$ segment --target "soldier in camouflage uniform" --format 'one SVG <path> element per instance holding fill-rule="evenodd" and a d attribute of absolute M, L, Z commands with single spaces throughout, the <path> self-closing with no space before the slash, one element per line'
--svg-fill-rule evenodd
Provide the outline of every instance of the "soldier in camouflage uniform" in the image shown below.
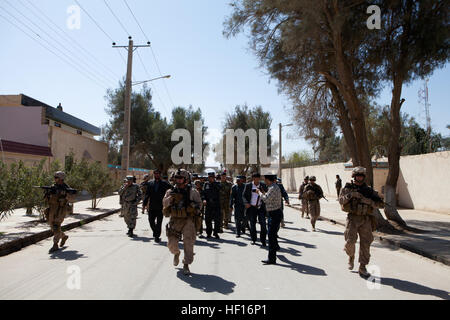
<path fill-rule="evenodd" d="M 148 183 L 150 179 L 150 175 L 149 174 L 145 174 L 143 178 L 143 182 L 140 184 L 141 192 L 144 195 L 146 195 L 147 191 Z M 145 214 L 146 205 L 143 202 L 142 207 L 142 214 Z"/>
<path fill-rule="evenodd" d="M 136 225 L 136 219 L 138 214 L 137 209 L 137 205 L 141 199 L 142 195 L 141 190 L 139 185 L 133 182 L 133 176 L 126 176 L 127 183 L 122 186 L 119 190 L 119 195 L 123 197 L 123 209 L 124 219 L 127 225 L 128 229 L 127 235 L 130 237 L 134 237 L 133 231 Z"/>
<path fill-rule="evenodd" d="M 232 184 L 226 180 L 226 174 L 224 171 L 221 175 L 221 179 L 220 186 L 221 186 L 220 193 L 220 199 L 221 221 L 221 225 L 222 223 L 220 230 L 221 234 L 223 231 L 222 227 L 223 228 L 228 229 L 228 224 L 231 219 L 231 212 L 229 204 L 230 202 Z"/>
<path fill-rule="evenodd" d="M 353 169 L 352 176 L 354 179 L 351 183 L 347 183 L 340 193 L 339 200 L 342 210 L 348 213 L 345 234 L 344 234 L 346 243 L 344 249 L 349 257 L 348 267 L 351 271 L 354 266 L 355 245 L 359 235 L 360 239 L 359 262 L 359 273 L 362 277 L 367 278 L 371 275 L 366 271 L 366 266 L 369 262 L 370 258 L 370 246 L 374 238 L 372 233 L 376 228 L 376 219 L 373 215 L 374 208 L 384 208 L 384 202 L 375 191 L 364 182 L 366 175 L 366 169 L 362 167 L 357 167 Z"/>
<path fill-rule="evenodd" d="M 65 173 L 61 171 L 59 171 L 54 174 L 55 182 L 51 187 L 51 189 L 46 190 L 45 197 L 48 207 L 45 211 L 46 218 L 54 234 L 53 241 L 54 242 L 53 247 L 48 251 L 51 253 L 58 250 L 58 243 L 61 239 L 60 247 L 63 247 L 68 238 L 61 229 L 61 225 L 63 222 L 70 209 L 69 204 L 70 202 L 74 203 L 74 193 L 69 193 L 68 190 L 74 190 L 64 183 Z"/>
<path fill-rule="evenodd" d="M 174 256 L 173 262 L 176 267 L 179 263 L 179 257 L 180 253 L 179 244 L 181 237 L 183 238 L 184 257 L 183 262 L 184 266 L 183 271 L 185 275 L 190 274 L 189 265 L 193 262 L 194 256 L 194 246 L 196 239 L 196 234 L 200 228 L 201 220 L 200 211 L 202 207 L 202 201 L 200 195 L 196 189 L 187 184 L 190 179 L 189 174 L 185 169 L 179 169 L 175 176 L 176 186 L 172 189 L 167 190 L 163 200 L 163 212 L 166 217 L 170 217 L 170 221 L 166 226 L 166 232 L 168 239 L 168 247 L 170 251 Z"/>
<path fill-rule="evenodd" d="M 308 211 L 311 219 L 312 231 L 314 232 L 316 231 L 315 226 L 316 222 L 320 215 L 320 204 L 319 200 L 323 197 L 323 193 L 322 189 L 319 185 L 315 183 L 316 179 L 315 175 L 309 178 L 309 184 L 305 187 L 304 192 L 304 196 L 308 202 Z"/>
<path fill-rule="evenodd" d="M 306 217 L 309 218 L 308 206 L 308 202 L 304 196 L 304 190 L 307 185 L 309 181 L 309 177 L 307 175 L 304 179 L 304 180 L 299 189 L 299 198 L 297 199 L 301 200 L 301 204 L 302 204 L 301 208 L 302 218 L 304 218 L 304 215 L 306 211 Z"/>
<path fill-rule="evenodd" d="M 123 202 L 124 204 L 123 198 L 120 194 L 119 196 L 119 203 L 121 207 L 119 215 L 119 217 L 123 217 L 124 215 L 124 209 Z M 123 181 L 123 185 L 125 185 L 127 183 L 127 179 L 125 178 Z"/>

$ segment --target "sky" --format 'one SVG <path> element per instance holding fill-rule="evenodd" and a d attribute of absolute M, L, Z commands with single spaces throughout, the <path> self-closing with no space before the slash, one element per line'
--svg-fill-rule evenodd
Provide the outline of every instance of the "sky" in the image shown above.
<path fill-rule="evenodd" d="M 133 81 L 152 79 L 161 75 L 170 74 L 172 78 L 150 82 L 154 91 L 153 106 L 164 116 L 169 118 L 171 109 L 175 106 L 201 108 L 209 133 L 205 140 L 213 143 L 217 141 L 226 115 L 237 105 L 262 106 L 273 117 L 272 134 L 278 140 L 278 123 L 287 124 L 291 122 L 288 110 L 292 108 L 287 98 L 278 92 L 277 83 L 269 77 L 249 48 L 248 39 L 244 33 L 227 40 L 223 35 L 223 23 L 232 11 L 228 0 L 126 0 L 46 0 L 0 0 L 0 34 L 3 44 L 0 51 L 0 94 L 25 94 L 53 106 L 61 103 L 65 111 L 94 125 L 101 126 L 107 123 L 105 95 L 107 88 L 115 88 L 126 73 L 126 49 L 113 48 L 111 39 L 119 45 L 127 45 L 129 34 L 133 37 L 135 45 L 143 45 L 150 40 L 157 64 L 150 48 L 138 48 L 133 57 Z M 447 64 L 445 69 L 438 70 L 430 77 L 428 85 L 431 121 L 435 131 L 448 135 L 450 90 L 450 69 Z M 421 125 L 425 125 L 425 114 L 418 100 L 418 92 L 424 81 L 417 81 L 405 86 L 402 97 L 407 99 L 401 110 L 415 117 Z M 296 134 L 295 127 L 283 128 L 283 155 L 302 150 L 311 150 L 311 146 Z M 69 9 L 78 2 L 87 12 L 80 10 L 80 28 L 69 27 L 68 22 L 73 22 L 73 12 Z M 390 88 L 386 87 L 377 100 L 378 105 L 390 104 Z M 144 36 L 125 3 L 130 6 L 145 33 Z M 207 160 L 207 165 L 215 165 L 212 155 Z M 88 14 L 95 20 L 98 26 L 91 20 Z M 22 29 L 12 25 L 4 17 Z"/>

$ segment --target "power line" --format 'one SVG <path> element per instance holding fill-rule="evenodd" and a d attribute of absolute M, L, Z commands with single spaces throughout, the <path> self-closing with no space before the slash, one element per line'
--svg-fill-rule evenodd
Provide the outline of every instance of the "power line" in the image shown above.
<path fill-rule="evenodd" d="M 136 17 L 133 12 L 131 8 L 128 4 L 126 0 L 123 0 L 139 27 L 146 40 L 150 42 L 149 38 L 146 34 L 141 26 L 141 25 Z M 154 61 L 160 76 L 162 77 L 163 76 L 157 60 L 156 55 L 153 49 L 153 48 L 152 44 L 150 47 L 153 58 Z M 169 92 L 168 88 L 164 79 L 162 79 L 165 89 L 173 108 L 175 107 L 171 96 Z"/>
<path fill-rule="evenodd" d="M 18 29 L 34 41 L 38 43 L 41 46 L 53 54 L 76 70 L 81 74 L 97 84 L 98 85 L 104 89 L 105 89 L 105 86 L 101 84 L 97 81 L 89 76 L 74 65 L 68 61 L 63 58 L 52 50 L 43 44 L 35 38 L 27 33 L 26 31 L 10 20 L 1 14 L 0 13 L 0 17 L 1 17 L 9 23 Z M 36 35 L 40 37 L 37 33 Z"/>
<path fill-rule="evenodd" d="M 116 19 L 120 25 L 127 35 L 128 36 L 130 36 L 130 34 L 122 23 L 120 19 L 117 16 L 109 5 L 106 0 L 103 0 L 105 4 L 108 8 L 112 14 Z"/>
<path fill-rule="evenodd" d="M 95 78 L 100 81 L 109 86 L 108 82 L 112 80 L 105 78 L 104 76 L 102 80 L 102 78 L 90 70 L 83 65 L 84 61 L 80 63 L 73 58 L 69 56 L 63 51 L 54 45 L 53 47 L 66 57 L 74 63 L 81 67 L 86 72 L 91 74 Z M 66 50 L 71 54 L 71 50 L 66 47 L 66 46 L 56 39 L 26 16 L 22 13 L 15 7 L 8 2 L 10 1 L 5 0 L 8 5 L 10 6 L 26 19 L 30 21 L 30 22 L 44 33 L 52 40 L 54 41 L 65 50 Z M 46 42 L 52 47 L 52 43 L 51 43 L 40 35 L 35 31 L 17 18 L 13 14 L 3 7 L 0 7 L 7 13 L 20 23 L 21 23 Z"/>
<path fill-rule="evenodd" d="M 157 90 L 156 90 L 154 85 L 151 81 L 150 84 L 152 86 L 153 90 L 156 94 L 165 111 L 169 114 L 169 113 L 159 94 Z M 139 52 L 140 51 L 137 51 L 138 57 L 144 69 L 144 70 L 149 78 L 151 78 L 150 74 L 149 73 L 146 68 L 142 58 Z"/>
<path fill-rule="evenodd" d="M 49 21 L 57 28 L 62 32 L 58 34 L 63 38 L 69 43 L 74 44 L 93 59 L 98 65 L 102 66 L 104 70 L 108 72 L 115 78 L 121 78 L 115 73 L 101 61 L 93 55 L 90 51 L 86 49 L 80 44 L 72 37 L 71 37 L 69 33 L 64 30 L 59 26 L 55 23 L 54 23 L 52 19 L 47 16 L 42 10 L 29 0 L 26 0 L 31 6 Z M 55 29 L 51 27 L 48 23 L 38 16 L 39 19 L 44 22 L 48 26 L 56 33 Z M 21 1 L 22 6 L 23 6 L 28 9 L 30 9 L 29 7 L 25 6 L 25 4 Z M 60 35 L 63 33 L 64 37 Z M 71 41 L 67 40 L 68 37 Z"/>
<path fill-rule="evenodd" d="M 78 0 L 74 0 L 77 4 L 87 15 L 94 23 L 103 34 L 108 38 L 109 38 L 112 43 L 114 43 L 114 41 L 112 37 L 100 26 L 97 22 L 89 13 L 83 6 L 82 7 Z M 117 51 L 123 62 L 126 64 L 126 61 L 120 51 Z"/>
<path fill-rule="evenodd" d="M 88 11 L 84 9 L 81 5 L 78 0 L 74 0 L 77 4 L 88 16 L 101 31 L 112 41 L 110 42 L 114 42 L 114 41 L 111 36 L 107 33 L 106 32 L 97 22 L 88 12 Z"/>

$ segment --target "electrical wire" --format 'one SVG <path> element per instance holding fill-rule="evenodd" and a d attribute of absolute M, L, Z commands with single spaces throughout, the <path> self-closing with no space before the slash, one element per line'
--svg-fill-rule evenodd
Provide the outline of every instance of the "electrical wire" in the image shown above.
<path fill-rule="evenodd" d="M 81 70 L 71 63 L 63 58 L 52 50 L 43 44 L 38 40 L 34 37 L 29 34 L 23 29 L 13 22 L 4 16 L 4 15 L 0 14 L 0 18 L 1 17 L 9 23 L 18 29 L 27 36 L 44 48 L 60 59 L 64 62 L 68 64 L 73 68 L 79 72 L 81 74 L 95 83 L 99 86 L 104 89 L 106 89 L 106 87 L 98 82 L 98 81 L 90 77 L 90 76 L 83 72 Z M 40 37 L 37 33 L 36 36 Z"/>
<path fill-rule="evenodd" d="M 110 75 L 117 79 L 121 78 L 107 66 L 104 63 L 88 50 L 86 49 L 80 44 L 67 32 L 59 26 L 50 18 L 38 7 L 34 3 L 29 0 L 25 0 L 37 11 L 51 23 L 60 30 L 59 35 L 63 38 L 62 34 L 63 34 L 68 43 L 74 44 L 91 58 L 99 65 L 103 67 L 103 70 L 109 72 Z M 46 22 L 42 18 L 38 17 L 39 18 L 56 33 L 55 28 L 53 28 Z M 30 7 L 25 6 L 22 0 L 19 2 L 26 8 L 30 11 Z M 70 39 L 70 41 L 66 39 Z"/>
<path fill-rule="evenodd" d="M 55 46 L 27 25 L 21 21 L 9 11 L 3 7 L 0 7 L 17 21 L 29 29 L 43 40 L 70 60 L 75 64 L 76 64 L 86 72 L 101 82 L 109 86 L 108 82 L 112 80 L 107 78 L 102 75 L 98 75 L 90 70 L 88 64 L 87 67 L 82 64 L 87 64 L 83 61 L 79 62 L 75 59 L 67 54 L 62 50 Z M 38 25 L 22 13 L 7 0 L 4 1 L 15 10 L 22 16 L 32 24 L 40 30 L 65 50 L 73 54 L 70 49 L 69 49 L 63 44 L 52 36 Z"/>
<path fill-rule="evenodd" d="M 125 27 L 121 21 L 118 17 L 114 12 L 107 2 L 108 1 L 104 0 L 103 1 L 108 8 L 109 10 L 116 19 L 120 25 L 127 35 L 128 36 L 130 36 L 130 34 Z"/>
<path fill-rule="evenodd" d="M 134 19 L 138 25 L 142 33 L 147 41 L 150 42 L 149 38 L 144 31 L 142 27 L 131 8 L 128 4 L 126 0 L 123 0 Z M 163 76 L 155 53 L 153 49 L 153 48 L 152 44 L 150 47 L 153 58 L 154 61 L 160 76 L 162 77 Z M 173 108 L 175 108 L 172 98 L 169 92 L 168 88 L 164 79 L 162 79 L 165 89 Z"/>

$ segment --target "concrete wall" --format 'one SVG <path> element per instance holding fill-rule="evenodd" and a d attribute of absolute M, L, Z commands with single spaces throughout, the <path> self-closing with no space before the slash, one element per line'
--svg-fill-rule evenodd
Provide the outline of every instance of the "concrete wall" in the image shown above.
<path fill-rule="evenodd" d="M 42 107 L 19 108 L 17 107 L 0 107 L 0 137 L 1 139 L 47 147 L 48 145 L 48 125 L 42 124 L 42 112 L 44 112 Z"/>
<path fill-rule="evenodd" d="M 398 183 L 397 192 L 399 195 L 399 203 L 402 207 L 420 209 L 420 210 L 441 212 L 450 213 L 450 151 L 420 155 L 400 157 L 400 173 Z"/>
<path fill-rule="evenodd" d="M 44 168 L 48 170 L 50 167 L 50 162 L 51 157 L 41 156 L 26 154 L 14 153 L 8 152 L 4 152 L 3 155 L 0 155 L 0 160 L 2 160 L 3 162 L 3 158 L 4 156 L 4 162 L 9 165 L 8 166 L 12 163 L 17 163 L 21 161 L 27 166 L 29 166 L 38 165 L 42 159 L 46 159 L 46 164 L 45 162 Z"/>
<path fill-rule="evenodd" d="M 77 160 L 86 159 L 92 161 L 100 161 L 106 168 L 107 164 L 108 148 L 106 143 L 102 142 L 66 131 L 60 128 L 49 126 L 50 131 L 51 149 L 54 159 L 58 159 L 63 166 L 65 162 L 65 156 L 69 154 L 72 149 L 75 154 L 75 159 Z"/>
<path fill-rule="evenodd" d="M 400 173 L 397 186 L 398 202 L 401 207 L 435 212 L 450 213 L 450 151 L 414 156 L 405 156 L 400 158 Z M 287 190 L 297 192 L 304 176 L 309 175 L 315 175 L 317 179 L 317 183 L 321 186 L 326 196 L 331 196 L 336 197 L 336 193 L 334 184 L 336 174 L 339 174 L 344 184 L 351 180 L 351 170 L 346 170 L 343 163 L 284 169 L 282 169 L 282 175 L 283 183 Z M 385 181 L 387 176 L 388 170 L 374 168 L 374 187 L 379 193 L 383 194 Z"/>

